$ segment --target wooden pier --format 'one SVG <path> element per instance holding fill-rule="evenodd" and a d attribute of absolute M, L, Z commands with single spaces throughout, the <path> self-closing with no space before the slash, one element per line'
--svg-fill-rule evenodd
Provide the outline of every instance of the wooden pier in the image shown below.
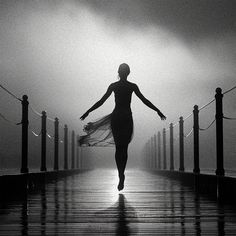
<path fill-rule="evenodd" d="M 118 192 L 116 188 L 118 180 L 116 170 L 108 169 L 98 169 L 66 177 L 49 183 L 39 191 L 29 194 L 27 199 L 1 203 L 0 210 L 0 235 L 84 235 L 202 235 L 236 235 L 236 207 L 232 205 L 220 204 L 204 195 L 199 196 L 191 188 L 182 185 L 179 181 L 175 180 L 149 172 L 137 170 L 128 170 L 126 174 L 126 179 L 125 188 L 122 192 Z"/>

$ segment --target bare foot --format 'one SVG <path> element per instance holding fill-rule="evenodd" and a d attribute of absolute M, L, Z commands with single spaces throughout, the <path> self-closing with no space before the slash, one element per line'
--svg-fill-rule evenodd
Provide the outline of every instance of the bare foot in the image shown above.
<path fill-rule="evenodd" d="M 120 179 L 119 182 L 118 187 L 117 187 L 120 192 L 124 187 L 124 185 L 125 175 L 122 176 L 118 178 Z"/>

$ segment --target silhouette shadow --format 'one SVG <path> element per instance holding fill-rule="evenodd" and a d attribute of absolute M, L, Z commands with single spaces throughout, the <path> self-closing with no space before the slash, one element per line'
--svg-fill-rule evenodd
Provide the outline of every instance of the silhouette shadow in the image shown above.
<path fill-rule="evenodd" d="M 136 234 L 137 228 L 131 228 L 131 226 L 129 224 L 131 220 L 131 219 L 137 223 L 137 216 L 135 211 L 134 208 L 129 205 L 124 195 L 123 194 L 119 194 L 119 197 L 117 203 L 119 203 L 114 206 L 116 209 L 118 214 L 117 214 L 116 231 L 116 235 L 129 235 L 132 233 L 133 235 L 135 231 Z"/>
<path fill-rule="evenodd" d="M 135 210 L 128 202 L 126 198 L 123 194 L 119 194 L 119 196 L 117 202 L 112 206 L 104 210 L 95 213 L 93 218 L 96 219 L 100 219 L 102 224 L 103 223 L 107 223 L 108 227 L 100 228 L 101 232 L 97 232 L 98 234 L 102 233 L 112 235 L 123 236 L 136 235 L 138 232 L 138 219 L 137 214 Z M 92 231 L 91 227 L 85 229 L 84 234 L 87 235 Z"/>

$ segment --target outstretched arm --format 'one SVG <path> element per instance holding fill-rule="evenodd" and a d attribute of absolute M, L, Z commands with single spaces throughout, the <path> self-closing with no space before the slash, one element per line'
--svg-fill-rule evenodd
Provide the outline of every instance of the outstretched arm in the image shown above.
<path fill-rule="evenodd" d="M 107 99 L 111 94 L 112 92 L 112 86 L 110 85 L 107 90 L 107 91 L 101 99 L 97 102 L 87 111 L 79 118 L 82 120 L 84 120 L 89 114 L 91 112 L 101 106 Z"/>
<path fill-rule="evenodd" d="M 167 119 L 166 118 L 159 109 L 155 106 L 147 99 L 146 99 L 140 91 L 137 85 L 136 84 L 134 91 L 135 93 L 145 105 L 157 112 L 161 119 L 163 120 Z"/>

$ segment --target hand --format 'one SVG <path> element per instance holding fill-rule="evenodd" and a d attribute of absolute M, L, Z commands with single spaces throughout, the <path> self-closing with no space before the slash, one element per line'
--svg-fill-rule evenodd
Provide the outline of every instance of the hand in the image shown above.
<path fill-rule="evenodd" d="M 166 117 L 164 116 L 165 115 L 160 112 L 157 112 L 161 119 L 162 120 L 166 120 Z"/>
<path fill-rule="evenodd" d="M 89 114 L 89 112 L 85 112 L 80 118 L 82 120 L 84 120 Z"/>

